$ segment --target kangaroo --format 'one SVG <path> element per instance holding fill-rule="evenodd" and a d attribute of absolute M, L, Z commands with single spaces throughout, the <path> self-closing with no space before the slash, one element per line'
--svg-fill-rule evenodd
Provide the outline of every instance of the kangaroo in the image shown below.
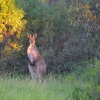
<path fill-rule="evenodd" d="M 44 60 L 40 54 L 35 44 L 35 40 L 37 36 L 37 34 L 34 34 L 33 36 L 29 34 L 28 35 L 30 45 L 28 47 L 27 51 L 28 61 L 29 59 L 28 63 L 29 61 L 28 65 L 29 71 L 33 80 L 35 80 L 33 79 L 37 77 L 35 76 L 38 76 L 40 82 L 44 81 L 43 80 L 43 76 L 46 72 L 46 65 Z"/>

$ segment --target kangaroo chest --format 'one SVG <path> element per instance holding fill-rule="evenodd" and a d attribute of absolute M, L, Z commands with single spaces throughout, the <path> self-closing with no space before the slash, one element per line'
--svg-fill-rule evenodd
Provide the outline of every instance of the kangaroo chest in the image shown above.
<path fill-rule="evenodd" d="M 36 59 L 38 54 L 38 50 L 37 50 L 36 46 L 29 46 L 27 50 L 28 57 L 31 58 L 29 57 L 34 58 Z"/>

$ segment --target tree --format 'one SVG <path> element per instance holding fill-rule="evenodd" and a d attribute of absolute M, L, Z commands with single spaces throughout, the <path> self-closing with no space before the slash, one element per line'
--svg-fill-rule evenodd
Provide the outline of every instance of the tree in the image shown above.
<path fill-rule="evenodd" d="M 22 9 L 18 8 L 17 7 L 15 4 L 15 0 L 0 0 L 0 58 L 3 59 L 6 57 L 6 58 L 10 58 L 11 57 L 13 52 L 20 50 L 22 43 L 21 45 L 18 41 L 21 35 L 21 31 L 22 31 L 26 22 L 27 21 L 23 20 L 22 19 L 24 15 L 24 11 Z"/>
<path fill-rule="evenodd" d="M 31 34 L 36 33 L 38 34 L 38 38 L 36 41 L 36 43 L 38 47 L 40 52 L 45 59 L 47 64 L 48 70 L 51 71 L 58 73 L 59 72 L 69 71 L 74 70 L 79 63 L 83 64 L 85 60 L 87 63 L 87 61 L 90 56 L 90 59 L 99 58 L 100 42 L 100 24 L 99 19 L 100 21 L 100 16 L 99 12 L 100 6 L 99 0 L 46 0 L 16 0 L 15 4 L 14 3 L 14 0 L 6 1 L 8 0 L 2 1 L 4 0 L 0 1 L 1 5 L 4 5 L 4 7 L 0 6 L 1 7 L 0 12 L 2 15 L 0 19 L 1 20 L 0 41 L 2 49 L 7 58 L 9 56 L 15 56 L 11 58 L 17 58 L 19 59 L 15 60 L 15 63 L 13 59 L 14 65 L 12 66 L 15 66 L 16 62 L 20 63 L 23 68 L 24 64 L 26 69 L 27 67 L 27 56 L 25 51 L 26 51 L 28 43 L 28 40 L 26 34 L 29 33 Z M 25 24 L 25 20 L 27 20 L 27 23 Z M 22 30 L 24 26 L 25 25 L 25 27 L 23 31 Z M 22 10 L 18 8 L 22 8 L 24 10 Z M 16 52 L 14 51 L 20 51 L 18 52 L 14 53 Z M 16 3 L 17 5 L 16 7 L 15 5 Z M 1 50 L 1 54 L 3 54 Z M 24 14 L 25 11 L 25 16 Z M 18 38 L 20 37 L 21 39 Z M 21 50 L 19 49 L 22 48 Z"/>
<path fill-rule="evenodd" d="M 13 0 L 1 0 L 0 3 L 0 45 L 1 43 L 0 49 L 4 50 L 6 46 L 11 46 L 17 49 L 17 46 L 16 41 L 14 44 L 15 39 L 14 41 L 15 37 L 18 38 L 20 37 L 21 31 L 23 29 L 25 22 L 25 20 L 22 20 L 22 19 L 24 15 L 24 14 L 23 10 L 16 7 L 15 5 L 15 1 Z"/>

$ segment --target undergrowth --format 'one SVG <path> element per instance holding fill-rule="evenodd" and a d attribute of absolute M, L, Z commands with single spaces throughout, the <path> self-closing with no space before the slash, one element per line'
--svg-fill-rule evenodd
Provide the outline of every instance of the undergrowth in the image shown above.
<path fill-rule="evenodd" d="M 83 67 L 83 72 L 79 71 L 79 69 L 75 71 L 72 73 L 64 75 L 65 76 L 60 75 L 56 76 L 51 74 L 46 77 L 44 82 L 42 83 L 40 83 L 36 81 L 32 81 L 30 77 L 31 76 L 15 75 L 6 75 L 8 74 L 2 75 L 0 77 L 0 100 L 100 100 L 100 67 L 100 63 L 99 61 L 93 66 L 91 65 L 84 69 Z"/>

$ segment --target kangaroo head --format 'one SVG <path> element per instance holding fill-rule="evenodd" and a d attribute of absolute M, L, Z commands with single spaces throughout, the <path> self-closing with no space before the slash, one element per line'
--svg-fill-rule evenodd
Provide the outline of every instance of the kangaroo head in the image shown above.
<path fill-rule="evenodd" d="M 33 36 L 29 34 L 28 33 L 29 42 L 30 44 L 35 45 L 35 40 L 37 36 L 37 34 L 34 34 Z"/>

